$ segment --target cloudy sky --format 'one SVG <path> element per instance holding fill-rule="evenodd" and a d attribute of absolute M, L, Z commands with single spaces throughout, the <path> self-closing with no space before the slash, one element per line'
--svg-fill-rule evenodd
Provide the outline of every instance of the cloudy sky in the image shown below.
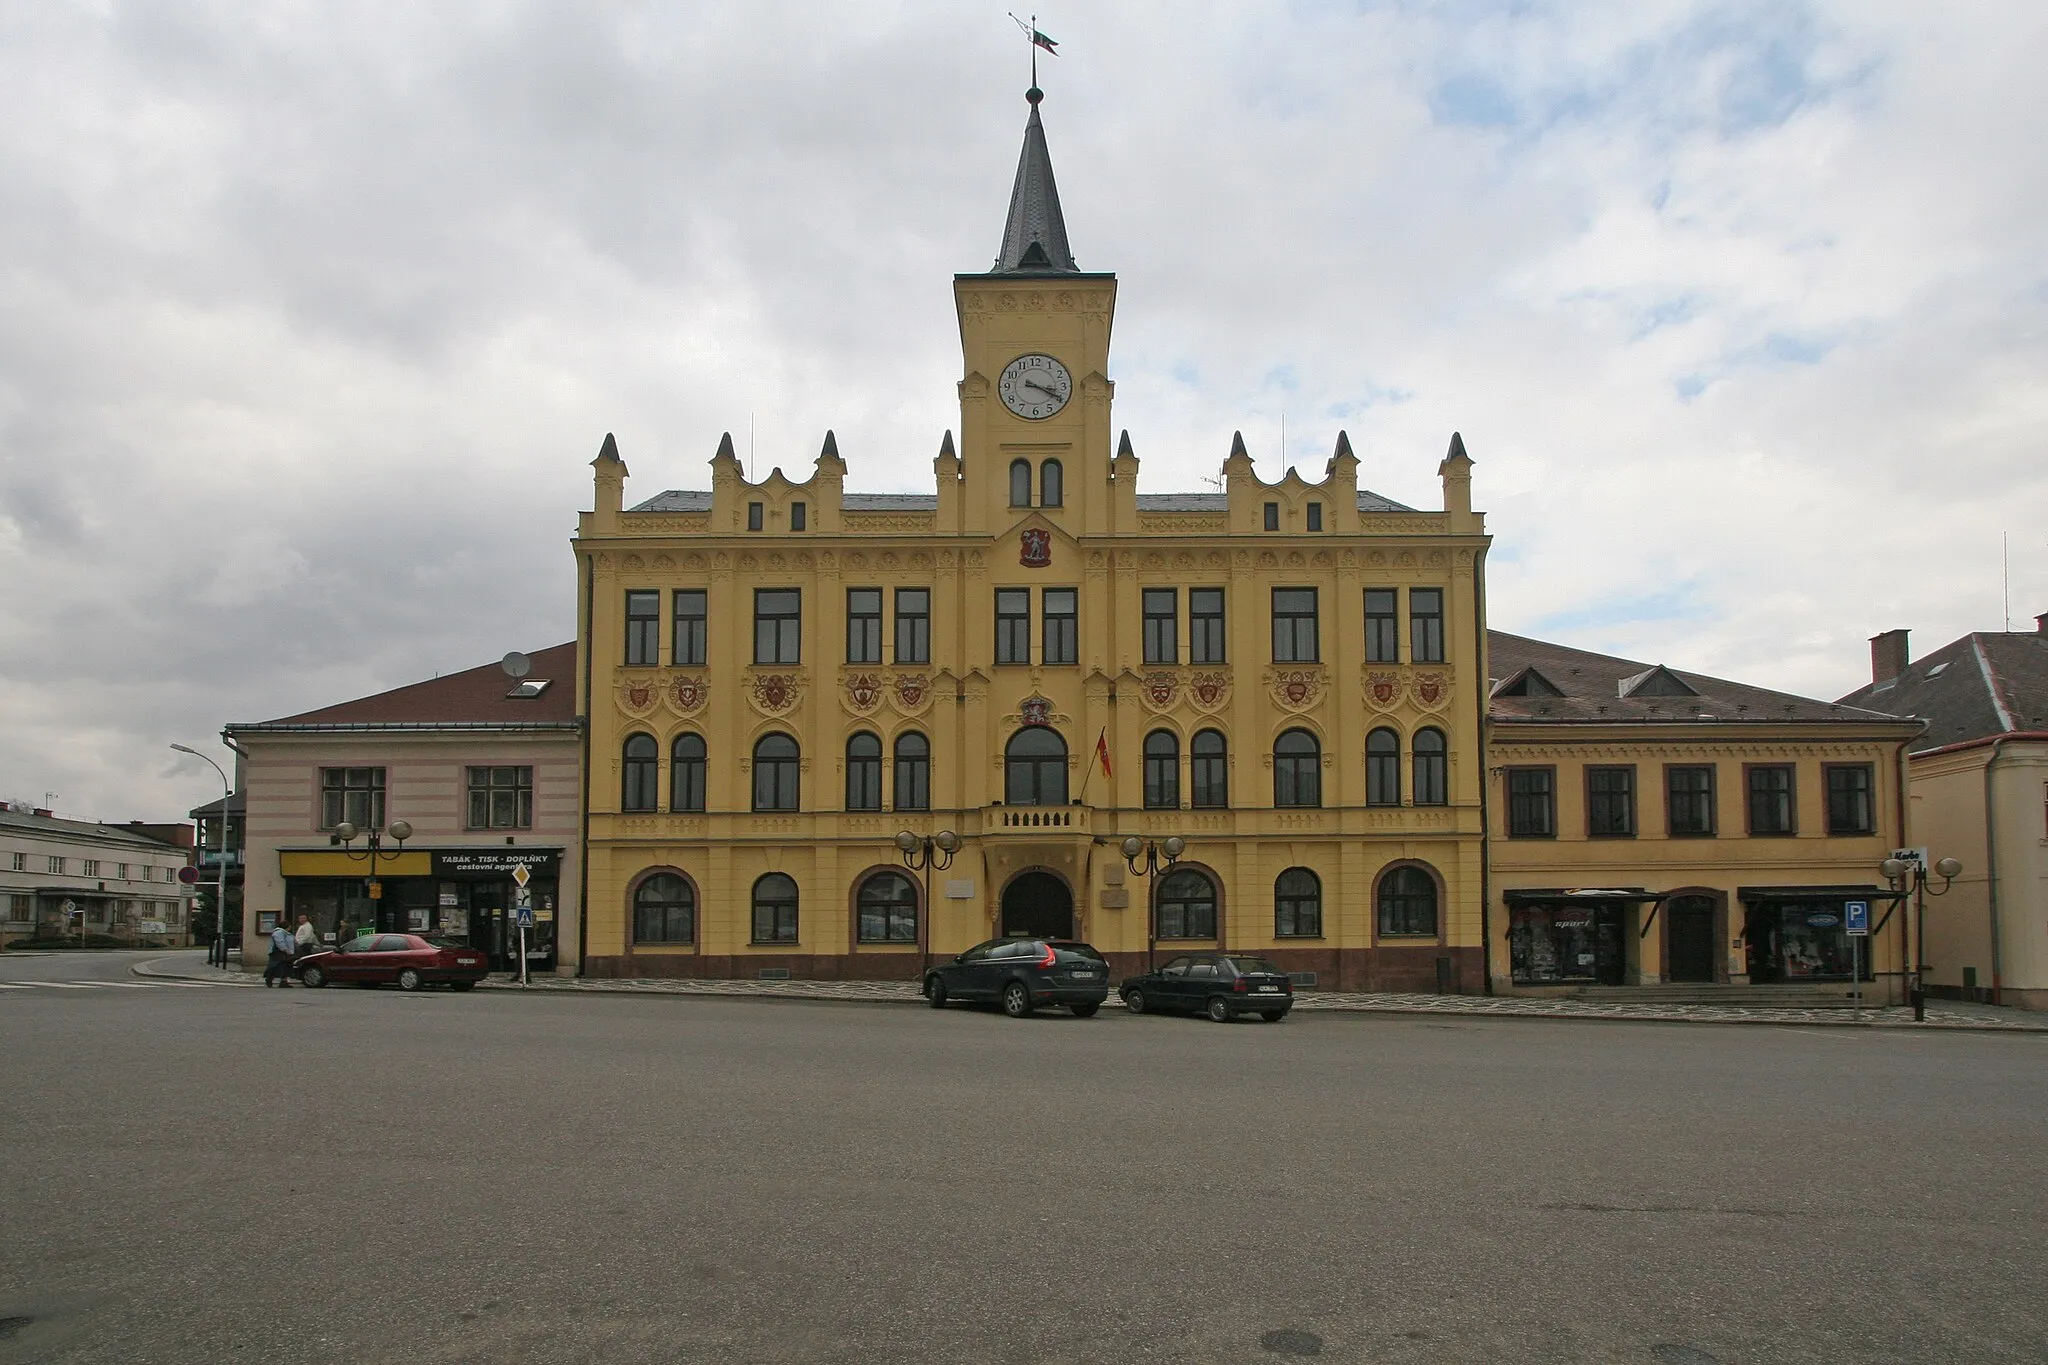
<path fill-rule="evenodd" d="M 998 3 L 714 4 L 39 0 L 0 11 L 0 793 L 84 816 L 167 819 L 215 791 L 213 775 L 165 746 L 572 637 L 571 532 L 603 433 L 617 432 L 637 496 L 699 486 L 722 430 L 769 467 L 806 471 L 830 426 L 861 490 L 925 490 L 959 370 L 949 277 L 994 257 L 1025 113 L 1026 47 Z M 1907 625 L 1919 650 L 2001 622 L 2001 531 L 2016 626 L 2048 608 L 2048 86 L 2048 11 L 2035 0 L 1470 0 L 1247 4 L 1133 2 L 1038 11 L 1062 54 L 1044 62 L 1045 115 L 1076 256 L 1121 278 L 1113 377 L 1149 491 L 1203 488 L 1241 427 L 1264 476 L 1316 470 L 1346 427 L 1371 488 L 1428 508 L 1449 433 L 1464 432 L 1493 534 L 1493 625 L 1825 697 L 1866 680 L 1868 635 Z"/>

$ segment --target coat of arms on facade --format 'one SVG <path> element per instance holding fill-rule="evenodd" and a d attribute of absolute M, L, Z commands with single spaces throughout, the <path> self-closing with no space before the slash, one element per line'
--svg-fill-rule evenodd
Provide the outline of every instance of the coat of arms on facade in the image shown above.
<path fill-rule="evenodd" d="M 1399 673 L 1389 670 L 1373 670 L 1367 673 L 1365 687 L 1366 695 L 1371 704 L 1383 710 L 1392 708 L 1400 696 L 1401 689 Z"/>
<path fill-rule="evenodd" d="M 844 686 L 848 703 L 851 709 L 863 714 L 873 709 L 883 696 L 883 684 L 880 675 L 868 673 L 850 675 L 845 679 Z"/>
<path fill-rule="evenodd" d="M 652 708 L 660 695 L 653 681 L 641 677 L 623 681 L 618 688 L 619 703 L 622 709 L 637 714 L 643 714 Z"/>
<path fill-rule="evenodd" d="M 1044 725 L 1049 722 L 1052 704 L 1049 699 L 1034 694 L 1020 702 L 1019 713 L 1021 723 L 1025 725 Z"/>
<path fill-rule="evenodd" d="M 800 689 L 800 679 L 794 674 L 765 674 L 755 677 L 752 684 L 752 698 L 756 707 L 766 713 L 779 714 L 791 709 L 797 701 Z"/>
<path fill-rule="evenodd" d="M 1020 563 L 1025 567 L 1040 568 L 1049 566 L 1051 562 L 1051 536 L 1048 530 L 1041 528 L 1029 528 L 1021 533 Z"/>
<path fill-rule="evenodd" d="M 1221 672 L 1194 673 L 1189 680 L 1189 694 L 1196 706 L 1206 712 L 1212 712 L 1220 708 L 1227 698 L 1229 691 L 1229 674 Z"/>
<path fill-rule="evenodd" d="M 913 711 L 923 705 L 929 693 L 929 678 L 922 674 L 899 675 L 894 682 L 897 702 L 903 709 Z"/>
<path fill-rule="evenodd" d="M 705 679 L 693 677 L 679 677 L 671 682 L 665 693 L 666 699 L 675 710 L 687 715 L 701 709 L 708 697 L 708 687 Z"/>
<path fill-rule="evenodd" d="M 1311 670 L 1293 669 L 1276 671 L 1273 677 L 1273 689 L 1276 699 L 1285 705 L 1294 708 L 1306 708 L 1318 699 L 1320 688 L 1320 677 Z"/>
<path fill-rule="evenodd" d="M 1418 673 L 1413 680 L 1413 690 L 1418 703 L 1426 708 L 1434 708 L 1441 704 L 1448 693 L 1448 682 L 1443 674 L 1434 672 Z"/>
<path fill-rule="evenodd" d="M 1171 706 L 1176 697 L 1179 685 L 1178 680 L 1173 674 L 1160 672 L 1147 675 L 1141 684 L 1145 698 L 1155 708 L 1165 708 Z"/>

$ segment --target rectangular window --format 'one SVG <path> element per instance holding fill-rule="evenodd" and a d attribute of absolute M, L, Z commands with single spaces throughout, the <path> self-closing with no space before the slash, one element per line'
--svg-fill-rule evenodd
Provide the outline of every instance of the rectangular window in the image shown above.
<path fill-rule="evenodd" d="M 1549 838 L 1555 836 L 1555 769 L 1546 768 L 1510 768 L 1506 774 L 1509 800 L 1509 838 Z"/>
<path fill-rule="evenodd" d="M 1146 588 L 1142 593 L 1144 659 L 1147 664 L 1178 665 L 1178 590 L 1173 588 Z"/>
<path fill-rule="evenodd" d="M 19 922 L 30 920 L 32 911 L 32 897 L 25 894 L 12 894 L 9 899 L 9 919 Z"/>
<path fill-rule="evenodd" d="M 1275 662 L 1316 662 L 1319 657 L 1317 588 L 1274 588 L 1272 592 L 1273 636 L 1273 658 Z"/>
<path fill-rule="evenodd" d="M 1625 766 L 1601 766 L 1586 768 L 1587 796 L 1587 826 L 1589 837 L 1632 837 L 1636 834 L 1634 768 Z"/>
<path fill-rule="evenodd" d="M 531 829 L 533 803 L 532 770 L 530 766 L 468 767 L 468 829 Z"/>
<path fill-rule="evenodd" d="M 1306 513 L 1306 529 L 1311 532 L 1319 532 L 1323 530 L 1323 507 L 1321 503 L 1313 501 L 1307 504 Z"/>
<path fill-rule="evenodd" d="M 660 592 L 653 590 L 633 590 L 626 593 L 625 613 L 626 617 L 625 661 L 627 666 L 653 666 L 658 664 L 658 641 Z"/>
<path fill-rule="evenodd" d="M 1046 665 L 1072 665 L 1078 661 L 1077 590 L 1047 588 L 1042 591 L 1043 627 L 1043 646 L 1042 663 Z"/>
<path fill-rule="evenodd" d="M 126 863 L 121 863 L 117 865 L 118 870 L 117 875 L 120 880 L 130 880 L 130 865 Z"/>
<path fill-rule="evenodd" d="M 898 588 L 895 593 L 895 662 L 899 664 L 923 664 L 930 662 L 930 590 L 921 588 Z"/>
<path fill-rule="evenodd" d="M 82 863 L 82 876 L 92 878 L 98 877 L 100 873 L 100 865 L 97 859 L 85 859 Z"/>
<path fill-rule="evenodd" d="M 27 854 L 23 852 L 14 852 L 11 856 L 11 870 L 18 872 L 25 872 L 27 867 Z"/>
<path fill-rule="evenodd" d="M 1435 588 L 1412 588 L 1409 594 L 1411 626 L 1411 661 L 1416 662 L 1441 662 L 1445 659 L 1443 623 L 1443 591 Z"/>
<path fill-rule="evenodd" d="M 1263 529 L 1267 531 L 1278 531 L 1280 526 L 1279 507 L 1278 502 L 1266 502 L 1263 506 Z"/>
<path fill-rule="evenodd" d="M 800 589 L 755 589 L 755 640 L 754 663 L 759 664 L 794 664 L 800 662 Z"/>
<path fill-rule="evenodd" d="M 51 874 L 63 875 L 65 871 L 65 859 L 59 856 L 48 856 L 46 860 L 46 871 Z"/>
<path fill-rule="evenodd" d="M 1029 664 L 1030 598 L 1029 589 L 997 589 L 996 594 L 996 663 L 1001 664 Z"/>
<path fill-rule="evenodd" d="M 1710 765 L 1685 765 L 1667 767 L 1667 834 L 1672 837 L 1705 837 L 1715 835 L 1715 768 Z"/>
<path fill-rule="evenodd" d="M 1224 590 L 1215 588 L 1190 588 L 1189 593 L 1190 625 L 1190 662 L 1197 664 L 1220 664 L 1226 661 Z"/>
<path fill-rule="evenodd" d="M 1368 662 L 1399 662 L 1397 592 L 1393 589 L 1366 589 L 1364 594 L 1365 608 L 1365 656 Z"/>
<path fill-rule="evenodd" d="M 795 501 L 790 504 L 790 511 L 789 530 L 794 531 L 802 531 L 807 529 L 807 503 L 800 501 Z"/>
<path fill-rule="evenodd" d="M 1753 835 L 1793 835 L 1796 831 L 1794 795 L 1795 771 L 1791 765 L 1757 765 L 1749 768 L 1747 774 L 1749 833 Z"/>
<path fill-rule="evenodd" d="M 178 880 L 178 870 L 175 868 L 166 868 L 164 871 L 164 880 L 167 882 L 174 882 Z"/>
<path fill-rule="evenodd" d="M 1867 764 L 1825 765 L 1828 833 L 1832 835 L 1867 835 L 1874 832 L 1873 768 Z"/>
<path fill-rule="evenodd" d="M 882 658 L 882 591 L 878 588 L 852 588 L 847 590 L 847 629 L 846 662 L 851 663 L 880 663 Z"/>
<path fill-rule="evenodd" d="M 763 530 L 764 524 L 764 503 L 757 501 L 748 502 L 747 513 L 747 531 L 756 532 Z"/>
<path fill-rule="evenodd" d="M 703 666 L 708 660 L 707 611 L 707 594 L 705 590 L 679 590 L 673 593 L 673 662 L 679 665 Z"/>
<path fill-rule="evenodd" d="M 385 769 L 381 767 L 321 769 L 322 801 L 321 829 L 332 829 L 345 821 L 362 829 L 382 829 L 384 820 Z"/>

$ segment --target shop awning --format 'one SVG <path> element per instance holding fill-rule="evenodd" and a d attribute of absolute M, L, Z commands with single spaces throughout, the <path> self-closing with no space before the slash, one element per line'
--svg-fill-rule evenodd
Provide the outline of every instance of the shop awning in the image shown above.
<path fill-rule="evenodd" d="M 1864 885 L 1817 885 L 1802 886 L 1737 887 L 1736 897 L 1740 902 L 1756 904 L 1779 903 L 1813 900 L 1848 899 L 1868 900 L 1901 898 L 1910 893 L 1889 888 Z"/>
<path fill-rule="evenodd" d="M 1660 901 L 1672 893 L 1651 892 L 1642 888 L 1578 888 L 1574 889 L 1509 889 L 1504 892 L 1506 902 L 1510 907 L 1568 904 L 1642 904 Z"/>
<path fill-rule="evenodd" d="M 299 851 L 281 849 L 279 856 L 281 875 L 288 877 L 311 877 L 367 880 L 370 874 L 370 860 L 363 854 L 352 855 L 339 850 Z M 426 851 L 406 851 L 394 853 L 380 851 L 376 866 L 378 877 L 422 877 L 432 875 L 431 854 Z"/>

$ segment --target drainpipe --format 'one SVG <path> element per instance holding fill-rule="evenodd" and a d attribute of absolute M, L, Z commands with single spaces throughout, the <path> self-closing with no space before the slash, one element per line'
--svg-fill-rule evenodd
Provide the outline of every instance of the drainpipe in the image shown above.
<path fill-rule="evenodd" d="M 1930 723 L 1922 719 L 1918 735 L 1898 742 L 1895 760 L 1897 777 L 1898 807 L 1896 823 L 1897 842 L 1893 847 L 1904 848 L 1911 846 L 1908 819 L 1910 803 L 1910 756 L 1908 749 L 1914 738 L 1924 735 Z M 1901 914 L 1899 934 L 1900 940 L 1901 981 L 1916 967 L 1911 954 L 1911 942 L 1905 916 Z"/>
<path fill-rule="evenodd" d="M 1998 888 L 1999 876 L 1995 833 L 1996 823 L 1993 781 L 1993 771 L 2010 736 L 2000 736 L 1992 742 L 1990 756 L 1984 768 L 1983 793 L 1986 834 L 1986 858 L 1988 921 L 1991 957 L 1991 1004 L 2002 1004 L 2002 962 Z"/>
<path fill-rule="evenodd" d="M 1494 993 L 1490 966 L 1492 946 L 1490 926 L 1490 722 L 1489 717 L 1490 689 L 1488 679 L 1484 570 L 1487 547 L 1483 546 L 1475 552 L 1474 564 L 1475 600 L 1475 645 L 1477 660 L 1477 695 L 1478 777 L 1480 785 L 1480 816 L 1481 820 L 1480 865 L 1482 971 L 1482 995 L 1490 996 Z"/>

